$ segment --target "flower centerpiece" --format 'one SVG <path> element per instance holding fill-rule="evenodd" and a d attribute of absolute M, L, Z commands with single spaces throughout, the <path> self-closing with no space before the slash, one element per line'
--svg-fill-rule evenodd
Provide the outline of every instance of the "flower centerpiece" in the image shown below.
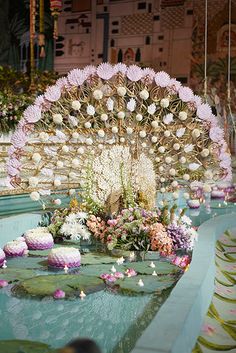
<path fill-rule="evenodd" d="M 24 235 L 25 241 L 27 245 L 30 250 L 43 250 L 52 248 L 54 244 L 53 238 L 47 227 L 38 227 L 27 231 Z"/>

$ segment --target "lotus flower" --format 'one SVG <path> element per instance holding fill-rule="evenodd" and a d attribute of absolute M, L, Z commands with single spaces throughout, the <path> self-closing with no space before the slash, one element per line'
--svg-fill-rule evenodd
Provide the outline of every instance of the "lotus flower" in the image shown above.
<path fill-rule="evenodd" d="M 8 286 L 9 282 L 8 284 L 8 281 L 0 279 L 0 288 L 2 288 Z"/>
<path fill-rule="evenodd" d="M 57 289 L 53 294 L 54 299 L 60 299 L 65 298 L 65 292 L 63 290 L 59 289 Z"/>

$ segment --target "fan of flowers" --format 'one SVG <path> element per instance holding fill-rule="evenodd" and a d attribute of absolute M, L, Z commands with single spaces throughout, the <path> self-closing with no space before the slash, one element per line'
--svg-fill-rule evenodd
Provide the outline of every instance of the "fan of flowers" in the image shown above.
<path fill-rule="evenodd" d="M 231 180 L 231 159 L 224 137 L 224 132 L 218 125 L 209 105 L 205 103 L 188 88 L 162 71 L 155 73 L 151 68 L 142 69 L 135 65 L 127 66 L 123 64 L 112 65 L 108 63 L 102 63 L 98 67 L 88 66 L 82 70 L 74 69 L 65 77 L 59 79 L 54 86 L 49 87 L 44 94 L 38 97 L 33 104 L 26 109 L 11 140 L 12 145 L 9 150 L 9 158 L 7 165 L 10 186 L 19 186 L 30 193 L 33 200 L 50 199 L 49 194 L 59 188 L 68 190 L 78 187 L 86 189 L 87 197 L 102 205 L 110 194 L 118 193 L 127 188 L 130 183 L 136 195 L 140 191 L 152 196 L 157 188 L 160 192 L 171 191 L 178 187 L 177 179 L 186 182 L 197 180 Z"/>

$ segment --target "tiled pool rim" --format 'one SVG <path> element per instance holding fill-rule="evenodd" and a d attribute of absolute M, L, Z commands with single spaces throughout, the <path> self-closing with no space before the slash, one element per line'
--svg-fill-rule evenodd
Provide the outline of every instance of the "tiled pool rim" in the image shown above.
<path fill-rule="evenodd" d="M 209 306 L 214 290 L 215 266 L 215 245 L 216 241 L 225 230 L 236 227 L 236 212 L 228 215 L 222 215 L 204 222 L 198 229 L 199 239 L 193 251 L 193 258 L 189 270 L 182 277 L 172 291 L 170 295 L 153 320 L 136 343 L 135 347 L 131 353 L 190 353 L 196 342 L 205 315 Z M 36 226 L 41 217 L 40 214 L 27 213 L 0 219 L 0 246 L 3 246 L 5 242 L 14 239 L 19 236 L 26 230 Z"/>

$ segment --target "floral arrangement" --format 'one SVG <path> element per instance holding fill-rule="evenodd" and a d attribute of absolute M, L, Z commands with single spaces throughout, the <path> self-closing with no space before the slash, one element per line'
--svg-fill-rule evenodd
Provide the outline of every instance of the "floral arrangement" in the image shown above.
<path fill-rule="evenodd" d="M 9 242 L 5 244 L 4 249 L 3 249 L 6 255 L 6 256 L 11 257 L 23 256 L 27 254 L 28 252 L 28 247 L 26 243 L 25 242 L 24 238 L 20 239 L 17 239 Z"/>
<path fill-rule="evenodd" d="M 78 187 L 85 190 L 88 198 L 97 204 L 107 203 L 107 199 L 116 197 L 118 203 L 122 198 L 123 192 L 131 183 L 136 199 L 139 193 L 147 195 L 147 199 L 154 200 L 149 207 L 154 206 L 155 192 L 177 191 L 179 187 L 177 180 L 181 180 L 186 184 L 194 180 L 208 181 L 221 179 L 230 180 L 232 176 L 231 169 L 231 159 L 224 137 L 224 132 L 218 125 L 209 105 L 205 103 L 188 88 L 162 71 L 157 73 L 149 68 L 142 69 L 135 65 L 127 66 L 123 64 L 112 65 L 108 63 L 102 63 L 98 67 L 88 66 L 82 70 L 74 69 L 65 77 L 58 79 L 55 85 L 49 87 L 44 94 L 38 97 L 33 104 L 26 109 L 16 131 L 12 137 L 7 168 L 10 184 L 14 186 L 19 185 L 27 191 L 34 189 L 31 196 L 34 201 L 44 200 L 44 196 L 59 188 L 73 188 Z M 114 173 L 114 181 L 110 183 Z"/>
<path fill-rule="evenodd" d="M 54 245 L 52 234 L 49 232 L 47 227 L 37 227 L 37 228 L 29 230 L 24 234 L 25 241 L 29 249 L 34 250 L 43 250 L 52 248 Z"/>
<path fill-rule="evenodd" d="M 86 222 L 88 215 L 86 212 L 79 211 L 78 206 L 76 199 L 73 199 L 70 204 L 70 208 L 59 209 L 55 211 L 51 219 L 51 223 L 48 228 L 48 231 L 52 234 L 54 238 L 69 239 L 76 241 L 81 240 L 79 239 L 85 240 L 89 240 L 90 236 L 90 233 L 87 226 L 86 227 Z"/>
<path fill-rule="evenodd" d="M 56 248 L 51 250 L 48 256 L 48 262 L 49 266 L 59 268 L 64 268 L 66 269 L 75 267 L 79 267 L 81 262 L 81 256 L 79 251 L 77 248 L 69 247 L 59 247 L 61 248 Z"/>
<path fill-rule="evenodd" d="M 175 212 L 175 206 L 170 211 L 166 207 L 161 210 L 148 211 L 137 207 L 122 210 L 119 214 L 115 215 L 107 220 L 91 215 L 88 219 L 86 223 L 90 231 L 97 240 L 105 244 L 109 250 L 118 249 L 133 251 L 158 251 L 164 255 L 170 255 L 174 250 L 181 249 L 190 250 L 193 248 L 194 242 L 197 238 L 197 234 L 191 226 L 191 221 L 182 211 L 178 216 Z"/>

